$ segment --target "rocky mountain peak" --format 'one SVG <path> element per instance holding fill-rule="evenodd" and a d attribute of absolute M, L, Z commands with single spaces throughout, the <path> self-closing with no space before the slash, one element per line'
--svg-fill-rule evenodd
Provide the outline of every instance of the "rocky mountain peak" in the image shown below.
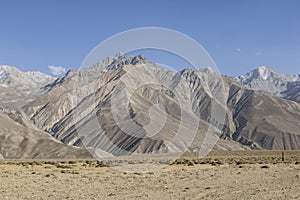
<path fill-rule="evenodd" d="M 120 54 L 117 54 L 117 55 L 110 65 L 109 64 L 106 68 L 106 70 L 114 70 L 123 66 L 128 65 L 133 65 L 145 63 L 149 63 L 150 61 L 146 59 L 143 55 L 133 56 L 124 56 L 122 53 L 121 56 L 117 56 Z"/>
<path fill-rule="evenodd" d="M 273 72 L 269 67 L 264 66 L 260 66 L 256 71 L 258 72 L 258 76 L 263 79 L 265 80 L 269 78 L 272 74 L 275 74 L 274 70 Z"/>
<path fill-rule="evenodd" d="M 0 103 L 3 103 L 15 106 L 21 104 L 25 103 L 33 98 L 42 91 L 41 88 L 55 80 L 55 78 L 51 76 L 44 74 L 40 72 L 23 72 L 16 68 L 12 66 L 2 65 L 0 68 L 0 95 L 1 93 Z"/>
<path fill-rule="evenodd" d="M 298 82 L 300 81 L 299 76 L 295 75 L 292 75 L 294 76 L 284 74 L 277 72 L 266 66 L 261 66 L 251 71 L 244 75 L 239 76 L 234 78 L 237 82 L 243 85 L 249 89 L 255 90 L 259 90 L 277 97 L 283 98 L 296 101 L 300 100 L 296 98 L 291 98 L 290 94 L 288 98 L 286 95 L 287 93 L 291 93 L 286 91 L 290 91 L 295 89 L 292 88 L 299 86 Z"/>
<path fill-rule="evenodd" d="M 1 65 L 0 68 L 0 83 L 10 85 L 18 85 L 23 86 L 25 85 L 30 87 L 35 86 L 42 86 L 46 84 L 55 80 L 55 78 L 49 75 L 44 74 L 40 72 L 35 71 L 31 72 L 23 72 L 13 66 Z"/>
<path fill-rule="evenodd" d="M 209 67 L 205 67 L 199 71 L 206 73 L 211 74 L 212 74 L 216 75 L 217 73 L 212 67 L 208 66 Z"/>

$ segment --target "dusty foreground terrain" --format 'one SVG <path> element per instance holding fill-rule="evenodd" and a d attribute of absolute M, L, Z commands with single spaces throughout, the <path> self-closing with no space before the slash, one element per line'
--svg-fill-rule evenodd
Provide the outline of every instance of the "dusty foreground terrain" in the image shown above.
<path fill-rule="evenodd" d="M 91 160 L 0 160 L 0 199 L 126 199 L 273 199 L 300 199 L 300 151 L 285 152 L 283 162 L 281 152 L 271 151 L 245 151 L 243 152 L 215 152 L 204 158 L 189 154 L 172 161 L 172 156 L 160 155 L 162 156 L 127 157 L 101 160 L 103 161 Z"/>

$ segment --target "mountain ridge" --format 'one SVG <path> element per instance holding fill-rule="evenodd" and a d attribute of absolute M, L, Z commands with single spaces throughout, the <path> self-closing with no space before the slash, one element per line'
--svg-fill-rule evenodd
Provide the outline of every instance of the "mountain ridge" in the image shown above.
<path fill-rule="evenodd" d="M 290 94 L 290 92 L 288 91 L 294 90 L 299 87 L 300 83 L 300 75 L 286 75 L 275 71 L 270 68 L 265 66 L 261 66 L 261 67 L 255 69 L 243 75 L 236 77 L 232 78 L 235 80 L 240 84 L 243 85 L 249 89 L 258 90 L 259 90 L 268 94 L 285 99 L 299 102 L 300 99 L 294 94 Z"/>
<path fill-rule="evenodd" d="M 300 106 L 297 100 L 300 91 L 297 76 L 282 75 L 266 67 L 261 67 L 246 74 L 235 78 L 228 78 L 214 73 L 209 68 L 201 71 L 188 69 L 177 72 L 167 70 L 141 56 L 126 56 L 119 54 L 107 58 L 89 67 L 79 70 L 70 70 L 64 75 L 42 86 L 38 93 L 31 100 L 21 104 L 18 109 L 30 120 L 31 125 L 41 131 L 51 135 L 56 140 L 68 145 L 102 150 L 111 155 L 125 155 L 133 153 L 151 153 L 166 152 L 199 151 L 203 145 L 204 137 L 208 130 L 213 132 L 212 137 L 218 140 L 214 149 L 280 149 L 291 150 L 300 148 L 300 139 L 298 131 Z M 199 123 L 195 136 L 190 133 L 181 133 L 176 137 L 177 128 L 182 124 L 190 129 L 193 123 L 181 120 L 182 110 L 186 110 L 184 115 L 192 120 L 196 115 Z M 148 132 L 159 126 L 159 119 L 151 128 L 148 113 L 159 118 L 165 112 L 166 116 L 166 123 L 159 132 L 152 137 L 147 136 Z M 215 105 L 224 113 L 224 121 L 214 117 L 211 112 Z M 131 98 L 127 101 L 127 93 L 122 92 L 125 86 L 134 89 Z M 133 134 L 128 134 L 121 125 L 134 122 L 136 125 L 131 129 L 124 128 Z M 152 110 L 152 106 L 158 104 L 164 107 L 165 111 Z M 117 106 L 119 118 L 116 122 L 112 106 Z M 142 87 L 138 86 L 140 81 L 146 81 L 159 84 L 147 84 Z M 93 123 L 99 123 L 101 130 L 93 126 Z M 273 84 L 282 86 L 275 90 Z M 128 113 L 121 113 L 123 109 L 128 109 Z M 115 97 L 119 103 L 113 104 Z M 190 142 L 191 137 L 195 140 Z M 125 85 L 120 83 L 121 79 Z"/>
<path fill-rule="evenodd" d="M 0 94 L 1 96 L 0 103 L 10 105 L 16 106 L 20 104 L 28 102 L 32 100 L 43 91 L 42 87 L 47 84 L 55 80 L 55 78 L 51 76 L 37 71 L 31 72 L 23 72 L 18 69 L 14 66 L 0 65 Z"/>

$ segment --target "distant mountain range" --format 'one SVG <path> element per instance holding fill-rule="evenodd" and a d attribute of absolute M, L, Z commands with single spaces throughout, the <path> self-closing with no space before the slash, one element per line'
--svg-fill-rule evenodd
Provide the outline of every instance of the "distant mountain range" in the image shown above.
<path fill-rule="evenodd" d="M 15 67 L 3 65 L 0 65 L 0 97 L 1 95 L 0 103 L 17 104 L 21 101 L 21 102 L 33 100 L 34 98 L 42 92 L 41 87 L 54 81 L 55 79 L 54 77 L 38 72 L 23 72 Z"/>
<path fill-rule="evenodd" d="M 101 156 L 122 155 L 133 153 L 148 153 L 195 151 L 202 149 L 208 129 L 212 133 L 213 137 L 220 138 L 214 148 L 219 150 L 252 149 L 294 150 L 300 148 L 300 75 L 291 76 L 278 73 L 267 67 L 260 67 L 242 76 L 230 78 L 218 75 L 209 69 L 199 71 L 187 69 L 178 72 L 168 71 L 141 56 L 126 56 L 118 54 L 79 71 L 71 70 L 61 77 L 56 79 L 50 76 L 36 72 L 22 72 L 13 67 L 5 66 L 0 66 L 0 118 L 1 122 L 0 129 L 0 157 L 9 158 L 16 158 L 51 157 L 64 157 L 69 152 L 68 156 L 79 157 L 90 156 L 83 147 L 84 145 Z M 163 105 L 166 115 L 164 127 L 155 135 L 147 137 L 148 130 L 154 130 L 159 122 L 153 122 L 154 126 L 149 126 L 150 121 L 149 110 L 154 105 Z M 149 80 L 149 83 L 135 90 L 127 101 L 128 93 L 124 92 L 125 85 L 119 84 L 129 76 L 137 81 Z M 176 133 L 180 127 L 187 130 L 196 125 L 192 122 L 195 115 L 199 121 L 194 135 L 188 131 L 183 131 L 175 137 Z M 215 105 L 223 111 L 225 120 L 219 119 L 212 114 Z M 139 84 L 129 81 L 127 87 L 134 88 Z M 161 116 L 161 111 L 153 111 L 150 115 Z M 113 117 L 115 113 L 112 106 L 117 110 L 118 120 Z M 190 120 L 182 121 L 181 115 Z M 95 120 L 101 128 L 94 126 Z M 125 126 L 133 122 L 136 126 Z M 191 136 L 194 140 L 189 144 Z M 32 135 L 25 135 L 28 131 Z M 50 146 L 44 147 L 49 142 Z M 115 106 L 111 104 L 118 102 Z M 41 139 L 44 143 L 38 142 Z M 124 109 L 128 111 L 123 113 Z"/>

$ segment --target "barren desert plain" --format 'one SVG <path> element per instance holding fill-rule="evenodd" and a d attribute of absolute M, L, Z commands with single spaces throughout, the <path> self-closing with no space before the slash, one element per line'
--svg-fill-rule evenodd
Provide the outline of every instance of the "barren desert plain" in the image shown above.
<path fill-rule="evenodd" d="M 118 157 L 109 159 L 98 160 L 94 159 L 58 160 L 0 160 L 0 199 L 128 199 L 243 199 L 300 199 L 300 151 L 285 151 L 283 160 L 281 151 L 223 151 L 221 152 L 212 152 L 207 156 L 203 158 L 191 153 L 177 157 L 173 155 L 163 155 Z"/>

